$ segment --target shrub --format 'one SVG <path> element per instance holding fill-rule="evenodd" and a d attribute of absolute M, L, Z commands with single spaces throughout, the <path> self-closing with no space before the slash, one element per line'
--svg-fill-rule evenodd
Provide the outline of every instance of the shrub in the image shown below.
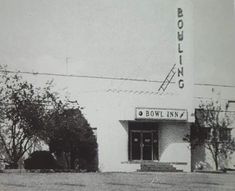
<path fill-rule="evenodd" d="M 24 165 L 25 169 L 56 169 L 60 169 L 60 167 L 57 163 L 57 162 L 53 156 L 49 151 L 34 151 L 29 157 L 29 158 L 24 161 Z"/>
<path fill-rule="evenodd" d="M 76 109 L 66 109 L 61 113 L 57 114 L 50 120 L 54 123 L 51 124 L 51 133 L 49 139 L 49 146 L 50 152 L 54 154 L 61 165 L 65 169 L 80 171 L 98 171 L 97 148 L 97 141 L 92 129 L 79 108 Z"/>

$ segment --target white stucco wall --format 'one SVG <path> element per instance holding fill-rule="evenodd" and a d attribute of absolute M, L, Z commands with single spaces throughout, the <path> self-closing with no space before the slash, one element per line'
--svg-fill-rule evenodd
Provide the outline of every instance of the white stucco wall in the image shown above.
<path fill-rule="evenodd" d="M 117 119 L 113 119 L 107 126 L 103 127 L 98 130 L 99 159 L 99 166 L 101 171 L 135 171 L 140 168 L 140 164 L 133 164 L 128 161 L 128 121 L 118 121 Z M 158 134 L 159 138 L 159 162 L 170 162 L 175 165 L 178 169 L 182 169 L 185 171 L 191 171 L 191 155 L 190 150 L 187 143 L 182 140 L 184 136 L 189 133 L 188 123 L 168 123 L 166 122 L 159 125 L 159 130 Z"/>
<path fill-rule="evenodd" d="M 189 144 L 183 141 L 184 136 L 190 133 L 189 127 L 189 123 L 181 123 L 177 122 L 173 123 L 165 122 L 166 123 L 161 123 L 159 130 L 159 145 L 160 161 L 163 162 L 170 162 L 174 164 L 185 171 L 190 171 L 191 169 L 191 155 L 190 151 Z"/>
<path fill-rule="evenodd" d="M 235 151 L 230 157 L 230 159 L 227 164 L 229 168 L 235 168 Z M 235 127 L 234 125 L 231 133 L 233 138 L 235 138 Z M 234 122 L 233 125 L 235 124 Z"/>
<path fill-rule="evenodd" d="M 87 111 L 86 116 L 89 120 L 90 125 L 97 128 L 97 133 L 99 164 L 100 171 L 135 171 L 140 168 L 140 164 L 131 164 L 128 160 L 128 121 L 135 121 L 135 107 L 168 108 L 188 109 L 186 108 L 181 108 L 182 103 L 176 102 L 171 97 L 165 96 L 159 96 L 156 100 L 156 96 L 136 95 L 137 96 L 122 94 L 117 97 L 117 96 L 110 94 L 108 96 L 103 95 L 99 102 L 96 96 L 91 102 L 93 108 Z M 190 164 L 190 153 L 187 147 L 187 144 L 183 142 L 183 136 L 188 133 L 188 127 L 187 123 L 168 122 L 161 123 L 160 120 L 159 135 L 159 147 L 161 155 L 160 157 L 160 161 L 165 162 L 176 162 L 187 163 L 187 165 L 183 165 L 183 169 L 188 171 Z M 155 99 L 151 98 L 155 97 Z"/>

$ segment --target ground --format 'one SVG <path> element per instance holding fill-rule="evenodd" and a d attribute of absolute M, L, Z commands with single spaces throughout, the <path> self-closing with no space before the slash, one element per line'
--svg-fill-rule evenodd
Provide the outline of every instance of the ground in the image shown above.
<path fill-rule="evenodd" d="M 197 191 L 230 191 L 235 190 L 235 173 L 218 174 L 186 173 L 142 173 L 137 172 L 133 173 L 0 173 L 0 191 L 117 191 L 157 191 Z"/>

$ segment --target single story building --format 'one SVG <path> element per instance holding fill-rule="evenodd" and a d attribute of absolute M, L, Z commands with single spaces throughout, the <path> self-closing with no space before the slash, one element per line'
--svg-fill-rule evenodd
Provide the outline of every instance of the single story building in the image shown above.
<path fill-rule="evenodd" d="M 179 170 L 189 172 L 196 169 L 200 162 L 209 164 L 208 169 L 212 169 L 214 165 L 209 152 L 201 147 L 195 150 L 191 150 L 189 143 L 183 140 L 186 135 L 191 135 L 190 127 L 195 121 L 195 109 L 198 107 L 191 107 L 186 103 L 190 99 L 164 95 L 137 95 L 129 94 L 125 92 L 116 94 L 115 92 L 103 94 L 98 94 L 90 101 L 92 108 L 85 114 L 92 127 L 97 127 L 98 157 L 100 171 L 136 171 L 142 169 L 141 165 L 148 163 L 153 164 L 157 163 L 161 165 L 169 164 Z M 235 163 L 230 161 L 230 163 L 226 163 L 226 167 L 232 167 Z"/>

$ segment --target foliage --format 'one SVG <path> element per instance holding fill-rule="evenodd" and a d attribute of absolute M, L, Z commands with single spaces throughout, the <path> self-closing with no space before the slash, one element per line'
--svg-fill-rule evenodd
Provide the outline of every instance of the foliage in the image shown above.
<path fill-rule="evenodd" d="M 29 158 L 24 161 L 24 165 L 25 169 L 59 169 L 60 167 L 57 163 L 57 162 L 53 156 L 49 151 L 34 151 L 29 157 Z"/>
<path fill-rule="evenodd" d="M 35 150 L 34 147 L 40 146 L 42 140 L 49 145 L 51 151 L 59 158 L 64 158 L 65 160 L 64 168 L 74 169 L 77 168 L 84 168 L 90 171 L 97 169 L 97 146 L 96 139 L 87 121 L 81 113 L 81 109 L 78 105 L 74 108 L 68 100 L 62 102 L 57 93 L 52 92 L 52 82 L 48 82 L 43 88 L 36 88 L 30 83 L 24 80 L 17 74 L 10 74 L 7 72 L 2 72 L 0 75 L 0 130 L 0 144 L 4 158 L 2 159 L 8 163 L 10 168 L 18 168 L 18 162 L 25 154 Z M 0 67 L 1 71 L 7 68 L 1 68 Z"/>
<path fill-rule="evenodd" d="M 23 156 L 26 153 L 35 146 L 39 146 L 40 137 L 43 137 L 42 133 L 42 129 L 44 126 L 44 119 L 47 115 L 47 109 L 45 104 L 49 102 L 53 102 L 55 99 L 55 95 L 50 91 L 51 83 L 47 83 L 44 88 L 36 88 L 30 83 L 24 80 L 17 74 L 12 75 L 7 72 L 2 72 L 0 76 L 0 109 L 0 114 L 1 118 L 0 125 L 0 144 L 3 150 L 4 156 L 4 161 L 8 163 L 9 168 L 16 168 L 18 167 L 17 163 Z M 1 67 L 1 71 L 6 68 Z"/>
<path fill-rule="evenodd" d="M 49 147 L 51 152 L 55 153 L 58 159 L 62 159 L 63 164 L 64 168 L 73 169 L 85 169 L 89 171 L 97 171 L 97 159 L 96 161 L 97 153 L 97 146 L 96 139 L 94 135 L 92 130 L 87 121 L 82 114 L 79 108 L 74 109 L 66 109 L 61 113 L 55 113 L 51 121 L 53 123 L 51 126 L 52 132 L 50 135 Z"/>
<path fill-rule="evenodd" d="M 191 131 L 190 135 L 186 135 L 184 139 L 185 141 L 190 142 L 192 150 L 198 146 L 203 146 L 209 150 L 213 159 L 215 166 L 216 170 L 218 170 L 220 163 L 220 159 L 228 159 L 230 155 L 234 152 L 235 148 L 235 140 L 231 136 L 231 129 L 228 127 L 231 123 L 231 118 L 227 115 L 227 111 L 222 109 L 221 105 L 217 102 L 210 101 L 212 102 L 202 103 L 199 105 L 199 109 L 196 109 L 195 114 L 195 123 L 191 127 Z"/>

